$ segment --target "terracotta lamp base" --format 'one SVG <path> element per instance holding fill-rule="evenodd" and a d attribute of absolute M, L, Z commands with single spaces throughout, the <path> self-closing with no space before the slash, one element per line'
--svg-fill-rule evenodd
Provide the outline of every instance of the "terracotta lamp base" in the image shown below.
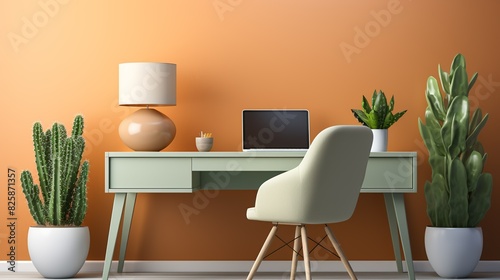
<path fill-rule="evenodd" d="M 119 134 L 123 142 L 131 149 L 137 151 L 159 151 L 167 147 L 174 139 L 176 132 L 176 127 L 172 120 L 157 110 L 148 108 L 149 109 L 140 109 L 129 116 L 122 121 L 119 127 Z"/>

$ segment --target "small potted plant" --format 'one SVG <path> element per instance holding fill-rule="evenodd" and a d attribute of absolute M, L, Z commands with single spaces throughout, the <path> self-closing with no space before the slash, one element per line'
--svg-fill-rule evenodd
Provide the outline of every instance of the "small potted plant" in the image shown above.
<path fill-rule="evenodd" d="M 402 111 L 394 114 L 392 112 L 394 108 L 394 96 L 392 96 L 389 104 L 387 103 L 387 99 L 382 89 L 378 92 L 375 90 L 372 96 L 372 107 L 369 103 L 365 96 L 363 96 L 362 105 L 362 109 L 351 109 L 354 116 L 361 124 L 370 128 L 371 128 L 374 135 L 371 152 L 381 151 L 387 151 L 388 128 L 396 122 L 405 114 L 407 110 Z"/>
<path fill-rule="evenodd" d="M 54 123 L 51 129 L 44 132 L 40 123 L 35 123 L 33 127 L 33 140 L 39 183 L 35 183 L 30 171 L 24 170 L 21 175 L 22 188 L 28 203 L 30 212 L 38 226 L 31 226 L 28 233 L 28 250 L 33 264 L 41 275 L 47 278 L 66 278 L 73 277 L 82 267 L 87 257 L 90 243 L 90 236 L 88 227 L 81 226 L 87 210 L 87 183 L 89 168 L 89 161 L 82 162 L 82 156 L 86 142 L 82 136 L 84 124 L 83 117 L 79 115 L 74 118 L 72 133 L 68 138 L 65 127 L 61 124 Z"/>
<path fill-rule="evenodd" d="M 425 114 L 425 125 L 420 118 L 418 123 L 420 133 L 429 152 L 429 163 L 432 170 L 432 180 L 425 182 L 424 189 L 427 205 L 427 213 L 432 224 L 425 229 L 425 248 L 429 262 L 438 275 L 447 278 L 462 278 L 472 273 L 480 259 L 483 244 L 482 229 L 478 225 L 485 215 L 491 205 L 492 175 L 483 171 L 487 156 L 482 145 L 478 140 L 479 133 L 487 122 L 488 114 L 482 115 L 481 109 L 477 107 L 471 116 L 468 94 L 477 79 L 477 72 L 468 80 L 465 59 L 462 54 L 457 54 L 454 59 L 449 73 L 443 71 L 439 65 L 438 70 L 439 76 L 444 94 L 442 94 L 436 78 L 430 76 L 427 81 L 426 99 L 428 104 Z"/>

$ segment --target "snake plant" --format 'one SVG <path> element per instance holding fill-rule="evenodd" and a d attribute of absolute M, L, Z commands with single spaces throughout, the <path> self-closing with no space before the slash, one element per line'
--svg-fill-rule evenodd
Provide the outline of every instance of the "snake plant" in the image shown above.
<path fill-rule="evenodd" d="M 380 89 L 379 93 L 375 90 L 372 96 L 372 107 L 369 103 L 365 96 L 363 96 L 362 105 L 362 110 L 356 109 L 351 109 L 352 112 L 357 120 L 362 124 L 372 129 L 386 129 L 391 126 L 405 114 L 407 110 L 402 111 L 395 114 L 392 113 L 394 106 L 394 97 L 393 95 L 388 105 L 387 103 L 387 99 L 384 93 Z"/>
<path fill-rule="evenodd" d="M 86 214 L 87 206 L 87 183 L 89 168 L 89 161 L 82 162 L 82 156 L 85 145 L 83 135 L 84 119 L 79 115 L 74 118 L 72 133 L 68 138 L 64 125 L 55 122 L 51 128 L 44 132 L 40 123 L 35 123 L 33 127 L 33 141 L 39 181 L 39 185 L 34 183 L 31 172 L 25 169 L 21 174 L 22 188 L 28 203 L 31 214 L 38 225 L 73 226 L 80 226 Z"/>
<path fill-rule="evenodd" d="M 474 73 L 469 82 L 466 70 L 466 62 L 462 54 L 457 54 L 452 62 L 449 74 L 437 66 L 442 89 L 444 94 L 440 92 L 437 79 L 432 76 L 427 79 L 426 99 L 428 105 L 425 112 L 425 125 L 419 117 L 418 121 L 420 133 L 429 152 L 429 161 L 432 171 L 432 180 L 426 182 L 424 188 L 427 205 L 427 213 L 433 227 L 476 227 L 485 215 L 491 205 L 492 175 L 483 171 L 487 156 L 478 138 L 480 132 L 488 120 L 488 113 L 483 116 L 480 108 L 476 108 L 471 117 L 468 95 L 476 80 L 478 73 Z"/>

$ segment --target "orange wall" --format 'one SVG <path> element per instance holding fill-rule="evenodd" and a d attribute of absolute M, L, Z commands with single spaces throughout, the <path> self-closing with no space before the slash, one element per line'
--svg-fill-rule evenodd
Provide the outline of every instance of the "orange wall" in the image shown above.
<path fill-rule="evenodd" d="M 178 106 L 160 108 L 177 124 L 177 137 L 165 151 L 195 151 L 194 138 L 200 130 L 212 132 L 215 138 L 214 151 L 234 151 L 240 149 L 240 111 L 245 108 L 306 108 L 311 111 L 312 136 L 327 126 L 338 124 L 357 124 L 349 109 L 360 107 L 362 95 L 370 96 L 374 89 L 381 89 L 396 98 L 396 111 L 408 109 L 407 114 L 390 129 L 389 151 L 418 151 L 418 193 L 405 195 L 413 255 L 416 260 L 425 260 L 423 236 L 427 221 L 422 184 L 431 176 L 426 154 L 417 126 L 417 119 L 423 116 L 426 105 L 424 94 L 427 76 L 437 74 L 437 65 L 442 64 L 447 70 L 455 53 L 462 52 L 466 57 L 470 74 L 476 71 L 481 75 L 472 94 L 474 103 L 490 114 L 490 120 L 480 137 L 489 155 L 487 168 L 497 179 L 499 175 L 500 151 L 496 143 L 500 81 L 499 1 L 481 1 L 383 0 L 371 1 L 289 0 L 206 0 L 202 1 L 164 0 L 135 1 L 3 0 L 0 4 L 0 107 L 1 124 L 0 165 L 0 260 L 5 260 L 7 252 L 7 168 L 14 168 L 19 177 L 22 169 L 35 169 L 30 129 L 35 121 L 41 121 L 47 127 L 57 120 L 69 125 L 75 115 L 81 113 L 85 115 L 87 148 L 84 156 L 90 160 L 89 210 L 85 223 L 90 227 L 92 243 L 89 260 L 103 260 L 113 196 L 104 192 L 104 151 L 128 151 L 117 135 L 117 125 L 135 109 L 117 106 L 118 89 L 118 63 L 132 61 L 158 61 L 178 64 Z M 244 212 L 254 203 L 255 191 L 222 191 L 186 223 L 177 208 L 181 204 L 195 205 L 193 194 L 139 195 L 127 258 L 145 260 L 154 259 L 249 260 L 255 257 L 269 229 L 269 224 L 247 221 Z M 383 199 L 380 194 L 363 194 L 352 220 L 333 226 L 349 257 L 355 260 L 388 260 L 393 258 Z M 500 229 L 496 217 L 500 211 L 500 190 L 494 189 L 492 208 L 482 223 L 485 243 L 483 260 L 500 260 Z M 18 182 L 16 211 L 17 223 L 16 241 L 18 261 L 29 259 L 26 246 L 26 232 L 33 223 Z M 277 257 L 288 259 L 287 253 Z"/>

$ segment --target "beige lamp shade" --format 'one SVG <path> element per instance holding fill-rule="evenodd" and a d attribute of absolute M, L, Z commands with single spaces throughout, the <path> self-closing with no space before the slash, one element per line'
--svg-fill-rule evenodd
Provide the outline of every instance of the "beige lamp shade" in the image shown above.
<path fill-rule="evenodd" d="M 123 63 L 119 64 L 119 105 L 138 106 L 155 106 L 176 105 L 176 65 L 169 63 L 131 62 L 133 63 Z"/>
<path fill-rule="evenodd" d="M 176 105 L 176 65 L 168 63 L 157 63 L 136 62 L 132 63 L 123 63 L 119 65 L 119 105 L 126 106 L 144 106 L 148 108 L 140 109 L 124 119 L 119 126 L 119 134 L 123 142 L 130 148 L 136 151 L 159 151 L 167 147 L 174 139 L 176 132 L 176 127 L 172 120 L 160 112 L 148 107 L 153 106 L 161 106 Z"/>

